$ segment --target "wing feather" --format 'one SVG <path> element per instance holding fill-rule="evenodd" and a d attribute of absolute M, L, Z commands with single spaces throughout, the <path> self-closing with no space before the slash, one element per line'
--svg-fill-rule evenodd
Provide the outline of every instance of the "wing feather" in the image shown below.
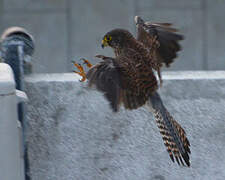
<path fill-rule="evenodd" d="M 157 41 L 159 42 L 159 47 L 156 51 L 156 55 L 157 57 L 156 59 L 160 65 L 164 64 L 168 67 L 174 60 L 177 56 L 177 52 L 181 50 L 181 45 L 180 47 L 179 41 L 184 39 L 185 38 L 181 35 L 176 33 L 178 30 L 172 27 L 171 28 L 172 24 L 168 23 L 154 23 L 146 22 L 139 17 L 137 16 L 136 15 L 135 19 L 137 27 L 137 40 L 138 40 L 143 43 L 146 47 L 151 49 L 152 45 L 152 39 L 156 37 L 157 37 Z"/>
<path fill-rule="evenodd" d="M 100 62 L 94 66 L 87 72 L 88 86 L 91 87 L 95 86 L 97 89 L 104 93 L 105 96 L 110 103 L 111 107 L 112 107 L 113 111 L 117 112 L 119 110 L 119 106 L 122 102 L 123 103 L 125 108 L 128 109 L 136 109 L 141 106 L 145 104 L 146 100 L 148 99 L 143 93 L 139 94 L 136 93 L 132 91 L 132 88 L 129 83 L 126 83 L 130 80 L 123 76 L 125 75 L 124 74 L 122 68 L 117 62 L 115 58 L 108 57 L 100 55 L 99 55 L 95 57 L 97 57 L 102 59 L 103 61 Z"/>
<path fill-rule="evenodd" d="M 115 65 L 115 62 L 113 58 L 105 57 L 100 57 L 105 61 L 102 61 L 94 66 L 89 70 L 87 74 L 88 84 L 89 87 L 95 86 L 98 90 L 102 91 L 110 103 L 111 106 L 114 111 L 118 111 L 119 105 L 120 104 L 121 90 L 120 83 L 121 85 L 120 73 L 118 69 Z"/>

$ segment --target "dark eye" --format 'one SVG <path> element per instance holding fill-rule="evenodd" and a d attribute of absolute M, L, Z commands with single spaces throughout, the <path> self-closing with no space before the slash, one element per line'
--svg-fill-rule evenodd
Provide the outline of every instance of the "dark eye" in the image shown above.
<path fill-rule="evenodd" d="M 112 37 L 111 36 L 106 36 L 105 38 L 107 42 L 108 40 L 108 42 L 112 40 Z"/>

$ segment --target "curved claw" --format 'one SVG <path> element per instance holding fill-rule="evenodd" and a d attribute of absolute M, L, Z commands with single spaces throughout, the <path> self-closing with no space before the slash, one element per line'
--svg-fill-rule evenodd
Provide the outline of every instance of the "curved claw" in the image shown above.
<path fill-rule="evenodd" d="M 72 61 L 73 65 L 81 72 L 76 71 L 72 71 L 77 74 L 79 74 L 82 78 L 82 79 L 78 81 L 82 82 L 86 80 L 86 74 L 81 64 L 77 63 L 74 61 Z"/>
<path fill-rule="evenodd" d="M 79 59 L 83 61 L 83 64 L 87 65 L 88 68 L 91 68 L 92 66 L 92 65 L 87 59 L 83 58 Z"/>
<path fill-rule="evenodd" d="M 72 60 L 71 62 L 73 65 L 76 64 L 76 61 Z"/>
<path fill-rule="evenodd" d="M 78 81 L 83 82 L 86 80 L 86 77 L 82 76 L 82 77 L 83 78 Z"/>
<path fill-rule="evenodd" d="M 87 59 L 83 58 L 80 58 L 80 61 L 85 61 Z"/>

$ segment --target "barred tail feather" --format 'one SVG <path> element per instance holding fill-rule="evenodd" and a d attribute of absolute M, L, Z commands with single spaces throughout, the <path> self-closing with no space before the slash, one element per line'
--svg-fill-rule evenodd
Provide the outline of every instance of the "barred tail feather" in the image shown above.
<path fill-rule="evenodd" d="M 169 113 L 164 106 L 158 93 L 154 93 L 150 98 L 148 105 L 152 108 L 151 109 L 156 120 L 156 122 L 162 136 L 162 138 L 172 161 L 174 162 L 174 157 L 179 165 L 181 164 L 184 165 L 184 161 L 188 167 L 190 166 L 190 162 L 189 155 L 191 153 L 190 148 L 190 144 L 186 136 L 186 134 L 184 130 L 173 118 Z"/>

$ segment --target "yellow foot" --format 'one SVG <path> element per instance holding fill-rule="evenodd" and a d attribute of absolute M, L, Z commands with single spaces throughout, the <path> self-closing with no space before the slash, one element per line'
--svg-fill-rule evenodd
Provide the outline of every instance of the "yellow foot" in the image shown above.
<path fill-rule="evenodd" d="M 83 64 L 86 64 L 89 69 L 90 67 L 91 69 L 92 65 L 87 59 L 81 58 L 81 59 L 83 62 Z"/>
<path fill-rule="evenodd" d="M 72 61 L 73 65 L 81 72 L 73 71 L 73 72 L 78 74 L 83 78 L 79 81 L 81 82 L 84 82 L 86 79 L 86 74 L 82 66 L 74 61 Z"/>

